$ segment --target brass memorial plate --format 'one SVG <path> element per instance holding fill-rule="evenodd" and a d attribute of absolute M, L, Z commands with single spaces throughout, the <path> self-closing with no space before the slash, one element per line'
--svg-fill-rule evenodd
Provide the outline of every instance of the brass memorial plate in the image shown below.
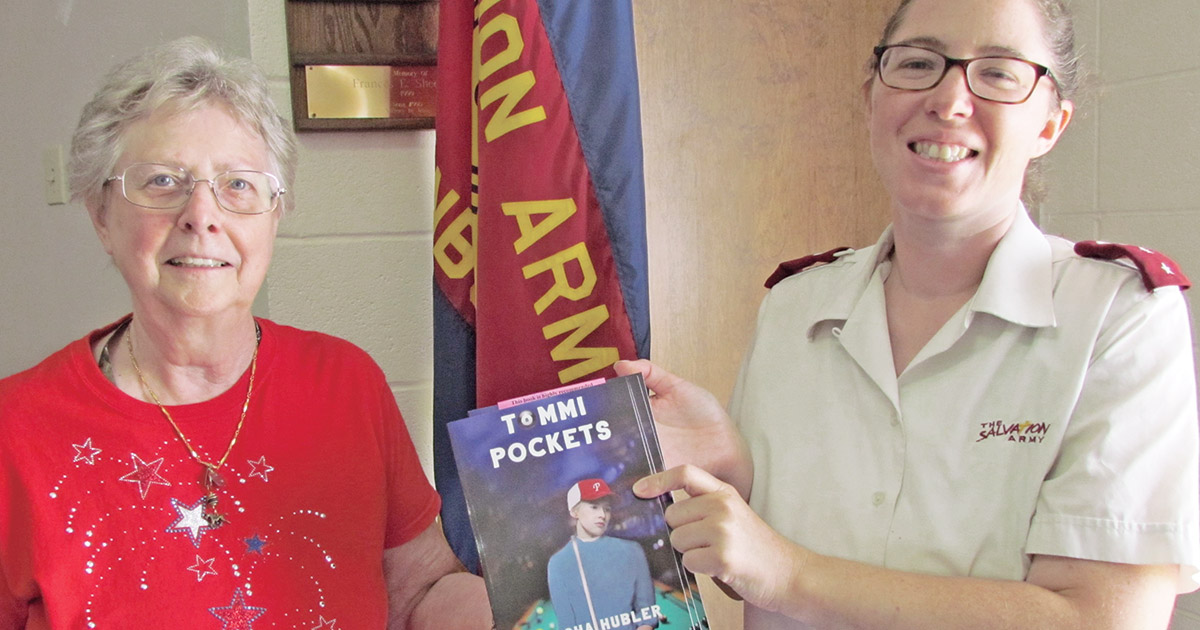
<path fill-rule="evenodd" d="M 307 65 L 305 69 L 307 106 L 309 119 L 362 119 L 433 118 L 436 112 L 436 66 Z"/>

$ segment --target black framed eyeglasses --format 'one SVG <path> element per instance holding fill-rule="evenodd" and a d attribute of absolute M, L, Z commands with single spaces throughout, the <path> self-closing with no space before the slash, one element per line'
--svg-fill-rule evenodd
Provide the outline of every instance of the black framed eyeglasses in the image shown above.
<path fill-rule="evenodd" d="M 139 207 L 156 210 L 175 210 L 185 205 L 193 194 L 196 184 L 201 182 L 208 183 L 220 208 L 229 212 L 247 215 L 270 213 L 278 207 L 280 198 L 287 190 L 281 187 L 277 177 L 269 173 L 253 170 L 232 170 L 221 173 L 209 179 L 197 179 L 187 170 L 177 166 L 154 163 L 135 163 L 124 169 L 120 175 L 111 176 L 104 181 L 105 186 L 114 181 L 121 181 L 121 193 L 126 200 Z"/>
<path fill-rule="evenodd" d="M 952 58 L 930 49 L 909 45 L 889 45 L 874 48 L 878 76 L 884 85 L 900 90 L 919 91 L 933 88 L 941 82 L 952 67 L 962 67 L 971 93 L 985 100 L 1009 104 L 1021 104 L 1029 99 L 1042 76 L 1048 76 L 1057 89 L 1057 81 L 1048 67 L 1031 61 L 1014 57 L 994 56 L 960 59 Z"/>

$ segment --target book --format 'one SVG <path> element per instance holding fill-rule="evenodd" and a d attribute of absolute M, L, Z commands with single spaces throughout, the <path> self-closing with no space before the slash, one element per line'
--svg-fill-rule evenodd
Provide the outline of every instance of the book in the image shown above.
<path fill-rule="evenodd" d="M 645 384 L 639 373 L 579 387 L 560 388 L 472 411 L 468 417 L 447 425 L 497 629 L 523 630 L 703 630 L 709 627 L 694 576 L 683 567 L 681 556 L 671 547 L 664 512 L 671 501 L 669 495 L 647 500 L 635 497 L 631 489 L 636 480 L 664 469 Z"/>

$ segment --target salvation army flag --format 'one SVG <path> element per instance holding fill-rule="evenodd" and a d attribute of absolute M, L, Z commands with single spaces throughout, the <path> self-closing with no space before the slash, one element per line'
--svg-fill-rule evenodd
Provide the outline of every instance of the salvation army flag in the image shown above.
<path fill-rule="evenodd" d="M 442 523 L 455 553 L 473 570 L 478 561 L 445 424 L 466 416 L 470 409 L 575 382 L 614 375 L 611 366 L 616 360 L 649 356 L 649 326 L 641 134 L 631 0 L 441 0 L 440 7 L 434 251 L 434 461 L 436 485 L 443 498 Z"/>

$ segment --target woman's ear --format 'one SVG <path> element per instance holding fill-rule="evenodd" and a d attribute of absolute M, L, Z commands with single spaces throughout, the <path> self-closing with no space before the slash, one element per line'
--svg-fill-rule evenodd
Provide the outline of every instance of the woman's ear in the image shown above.
<path fill-rule="evenodd" d="M 873 75 L 862 84 L 861 90 L 864 106 L 864 112 L 869 116 L 871 113 L 871 94 L 874 83 L 874 77 Z"/>
<path fill-rule="evenodd" d="M 104 205 L 102 200 L 99 199 L 86 202 L 86 208 L 94 228 L 103 247 L 106 253 L 111 256 L 113 254 L 107 221 L 106 207 Z"/>
<path fill-rule="evenodd" d="M 1069 125 L 1073 117 L 1074 106 L 1072 101 L 1063 99 L 1059 102 L 1057 106 L 1051 113 L 1038 136 L 1039 146 L 1038 151 L 1035 157 L 1041 157 L 1050 151 L 1055 145 L 1065 130 Z"/>

